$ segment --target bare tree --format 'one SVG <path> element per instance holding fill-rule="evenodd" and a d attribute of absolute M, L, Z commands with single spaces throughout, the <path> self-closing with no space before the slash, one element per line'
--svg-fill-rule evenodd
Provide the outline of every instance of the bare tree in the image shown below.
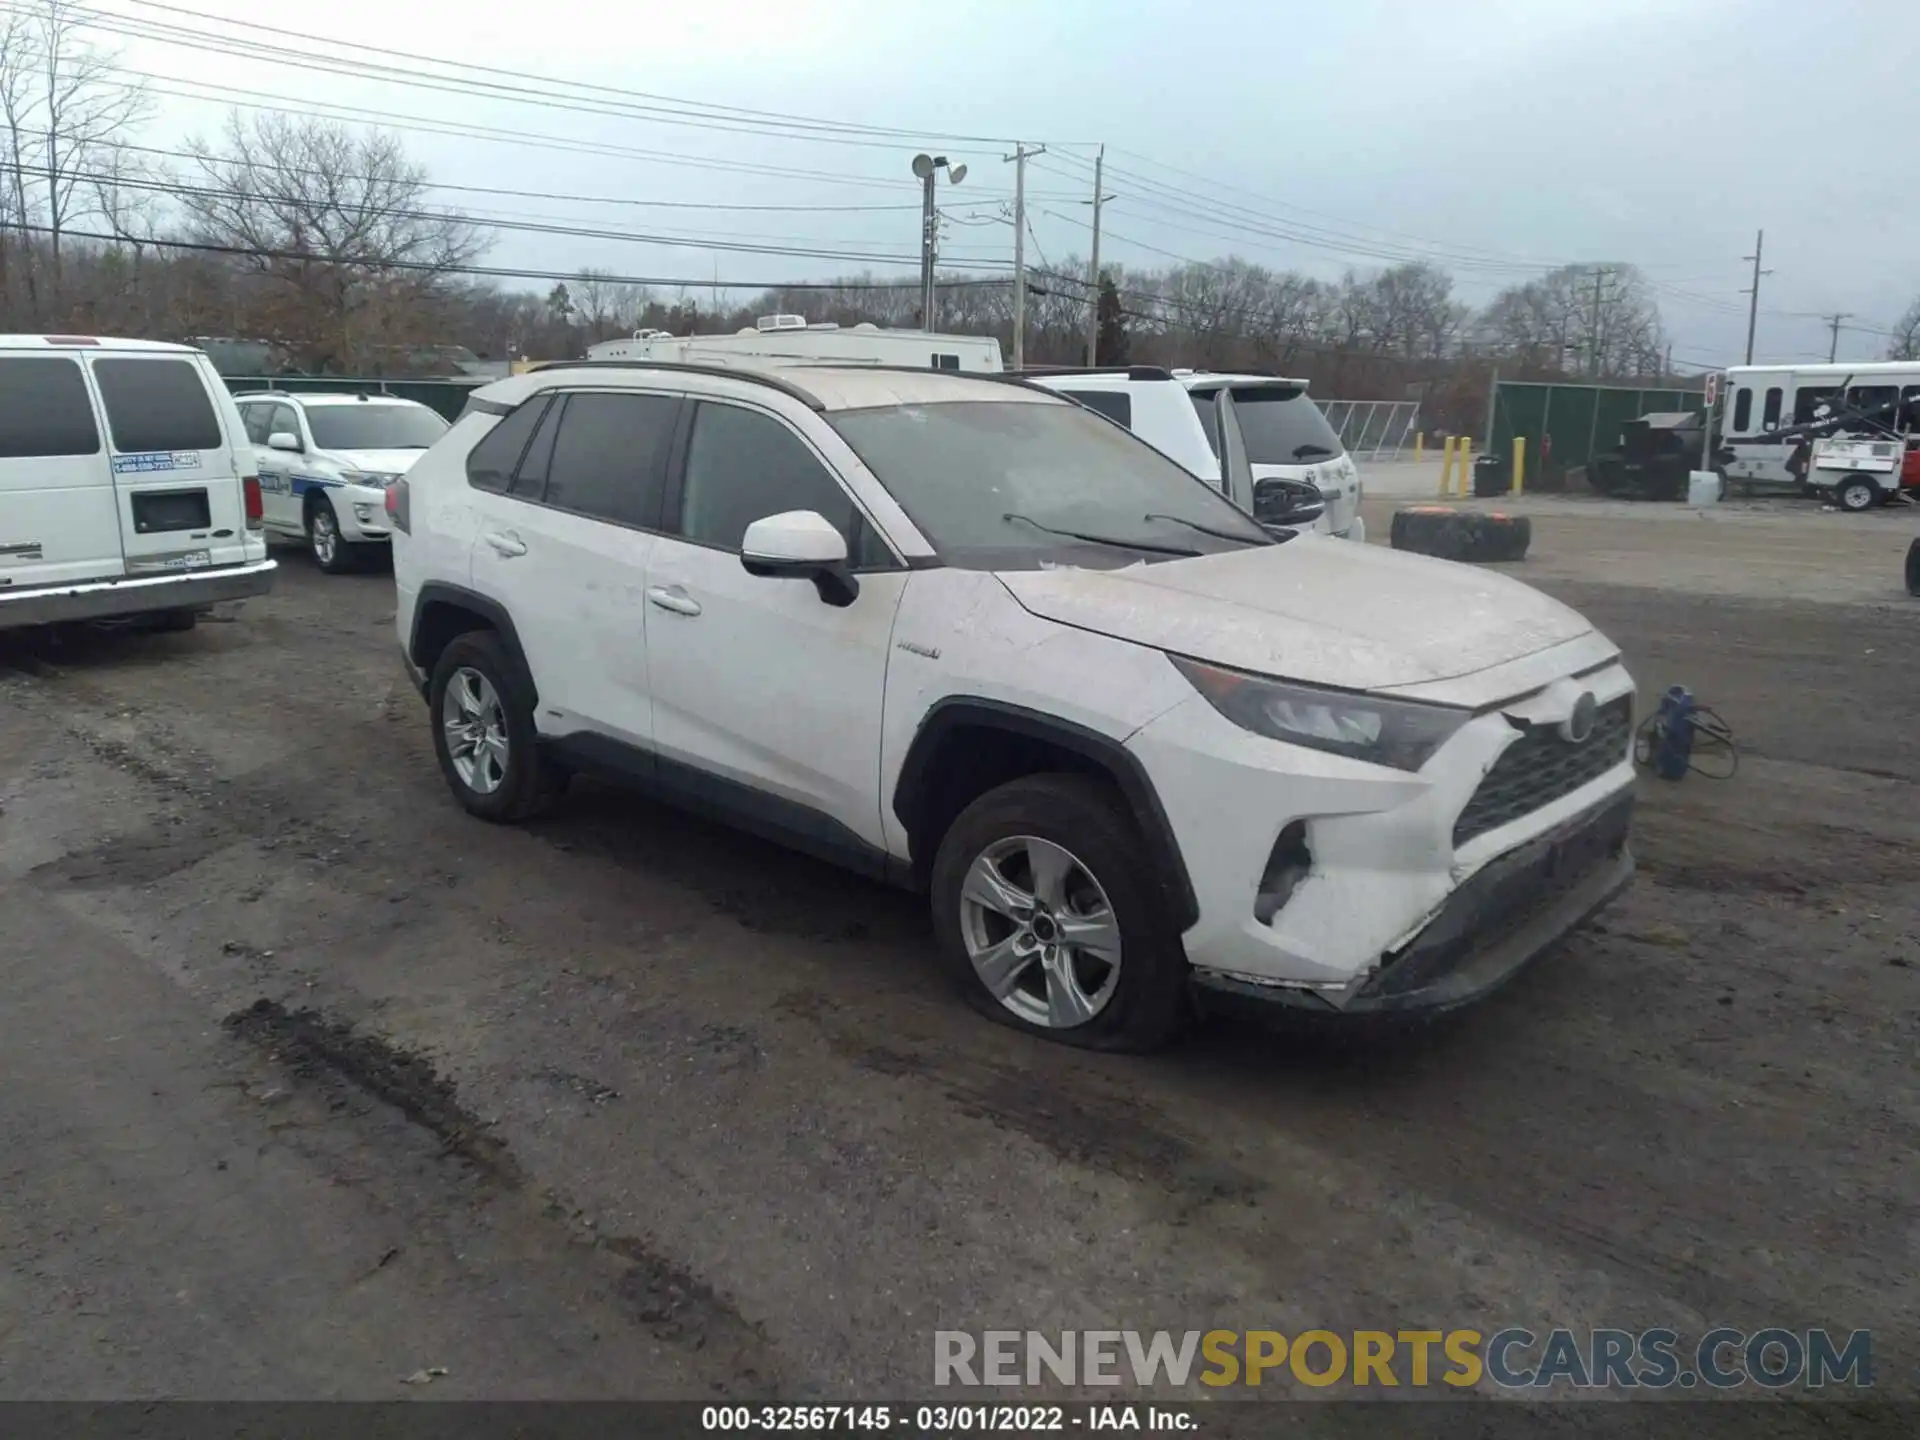
<path fill-rule="evenodd" d="M 1887 360 L 1906 361 L 1920 359 L 1920 298 L 1916 298 L 1896 323 L 1892 333 L 1886 355 Z"/>
<path fill-rule="evenodd" d="M 1594 377 L 1652 375 L 1664 365 L 1665 339 L 1658 307 L 1637 270 L 1625 264 L 1567 266 L 1500 293 L 1481 317 L 1480 338 L 1494 354 L 1549 372 L 1581 368 Z"/>
<path fill-rule="evenodd" d="M 102 48 L 84 37 L 87 12 L 69 0 L 24 0 L 11 10 L 0 36 L 0 123 L 5 125 L 13 221 L 26 229 L 44 232 L 48 236 L 53 307 L 60 306 L 65 233 L 78 221 L 97 213 L 93 177 L 118 154 L 122 138 L 149 116 L 153 102 L 141 83 L 124 80 L 115 51 Z M 41 297 L 37 274 L 29 272 L 31 308 L 38 314 Z"/>
<path fill-rule="evenodd" d="M 196 138 L 188 144 L 201 174 L 177 193 L 196 241 L 230 250 L 237 263 L 264 279 L 267 304 L 255 328 L 288 347 L 311 369 L 384 369 L 407 347 L 440 339 L 456 289 L 451 276 L 485 251 L 479 231 L 459 214 L 428 205 L 426 172 L 408 160 L 398 139 L 378 132 L 361 133 L 331 122 L 264 114 L 248 120 L 235 112 L 227 122 L 222 150 Z"/>

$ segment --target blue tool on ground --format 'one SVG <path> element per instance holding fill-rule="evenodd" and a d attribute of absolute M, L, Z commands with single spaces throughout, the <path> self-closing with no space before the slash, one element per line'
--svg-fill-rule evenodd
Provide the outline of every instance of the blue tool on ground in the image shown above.
<path fill-rule="evenodd" d="M 1715 711 L 1699 704 L 1686 686 L 1674 685 L 1665 692 L 1655 713 L 1643 721 L 1636 736 L 1635 761 L 1665 780 L 1677 782 L 1693 772 L 1717 779 L 1730 778 L 1738 769 L 1738 754 L 1730 728 Z M 1710 762 L 1704 768 L 1700 762 L 1704 758 Z"/>

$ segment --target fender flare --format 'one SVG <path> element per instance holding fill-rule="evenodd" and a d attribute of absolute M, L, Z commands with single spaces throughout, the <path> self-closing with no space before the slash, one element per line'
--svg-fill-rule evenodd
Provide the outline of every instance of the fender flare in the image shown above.
<path fill-rule="evenodd" d="M 1197 899 L 1174 831 L 1152 781 L 1138 757 L 1112 737 L 1058 717 L 1000 701 L 965 695 L 941 699 L 923 716 L 895 781 L 890 808 L 911 837 L 918 837 L 918 821 L 929 791 L 930 767 L 948 735 L 961 728 L 993 729 L 1050 743 L 1085 759 L 1115 782 L 1142 834 L 1162 885 L 1168 912 L 1183 933 L 1199 919 Z M 917 864 L 931 857 L 916 857 Z"/>
<path fill-rule="evenodd" d="M 535 704 L 539 701 L 537 689 L 510 613 L 498 601 L 464 587 L 441 581 L 431 581 L 422 585 L 415 602 L 407 648 L 407 658 L 431 680 L 431 667 L 422 661 L 422 621 L 436 605 L 446 605 L 481 616 L 499 634 L 506 645 Z"/>

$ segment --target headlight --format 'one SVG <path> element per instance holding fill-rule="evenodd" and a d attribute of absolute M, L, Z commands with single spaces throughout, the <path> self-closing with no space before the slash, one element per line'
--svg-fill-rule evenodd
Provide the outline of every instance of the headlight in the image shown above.
<path fill-rule="evenodd" d="M 344 482 L 378 489 L 386 489 L 401 477 L 397 473 L 379 472 L 365 472 L 354 470 L 343 470 L 340 475 Z"/>
<path fill-rule="evenodd" d="M 1417 771 L 1434 752 L 1473 716 L 1470 710 L 1312 688 L 1170 656 L 1176 667 L 1221 714 L 1243 728 L 1277 740 L 1407 771 Z"/>

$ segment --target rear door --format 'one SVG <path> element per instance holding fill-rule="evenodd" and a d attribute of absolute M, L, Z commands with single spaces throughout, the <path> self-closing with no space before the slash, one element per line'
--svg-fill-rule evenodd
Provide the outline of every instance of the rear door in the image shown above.
<path fill-rule="evenodd" d="M 65 354 L 0 354 L 0 589 L 116 578 L 125 573 L 115 491 L 81 361 Z"/>
<path fill-rule="evenodd" d="M 89 360 L 105 414 L 121 543 L 128 575 L 157 574 L 244 563 L 246 526 L 238 449 L 248 443 L 244 432 L 230 435 L 210 386 L 220 383 L 200 357 L 175 354 L 107 354 Z"/>

